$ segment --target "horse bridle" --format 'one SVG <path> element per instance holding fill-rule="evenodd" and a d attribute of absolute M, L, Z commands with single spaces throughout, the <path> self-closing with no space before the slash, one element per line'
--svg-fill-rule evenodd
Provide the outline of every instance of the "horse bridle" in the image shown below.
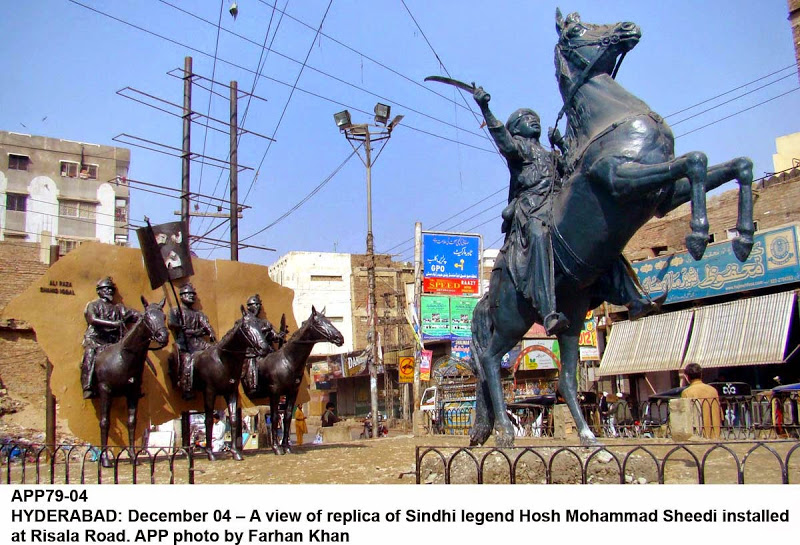
<path fill-rule="evenodd" d="M 158 331 L 153 329 L 150 324 L 148 320 L 147 307 L 144 312 L 141 316 L 141 319 L 144 323 L 148 331 L 151 340 L 155 340 L 154 337 Z M 155 350 L 154 348 L 150 350 Z M 164 346 L 166 346 L 166 342 L 165 344 Z"/>
<path fill-rule="evenodd" d="M 322 336 L 322 337 L 327 339 L 326 332 L 318 327 L 317 322 L 310 318 L 311 322 L 311 329 Z M 304 339 L 299 339 L 292 342 L 302 344 L 316 344 L 320 340 Z M 330 342 L 329 340 L 324 342 Z"/>
<path fill-rule="evenodd" d="M 554 127 L 557 127 L 558 123 L 563 116 L 573 99 L 578 90 L 585 84 L 588 75 L 596 63 L 604 54 L 607 49 L 612 45 L 620 44 L 620 37 L 615 32 L 612 36 L 606 35 L 594 40 L 586 40 L 578 39 L 572 40 L 567 44 L 562 44 L 560 39 L 557 46 L 561 52 L 561 55 L 566 58 L 567 54 L 577 57 L 584 64 L 584 68 L 578 78 L 569 91 L 558 114 Z M 591 61 L 579 53 L 578 49 L 587 46 L 600 46 L 603 50 Z M 611 76 L 614 80 L 622 62 L 628 52 L 623 52 L 617 60 Z"/>

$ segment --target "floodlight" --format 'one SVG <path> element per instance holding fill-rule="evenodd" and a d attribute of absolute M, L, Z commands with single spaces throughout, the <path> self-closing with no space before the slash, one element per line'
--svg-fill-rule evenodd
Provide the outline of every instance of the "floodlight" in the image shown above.
<path fill-rule="evenodd" d="M 390 133 L 401 121 L 404 117 L 403 115 L 397 115 L 389 124 L 387 128 Z"/>
<path fill-rule="evenodd" d="M 351 120 L 350 114 L 348 110 L 345 110 L 334 114 L 334 119 L 337 126 L 340 130 L 344 130 L 348 128 L 352 125 Z"/>
<path fill-rule="evenodd" d="M 375 122 L 385 125 L 390 117 L 391 107 L 388 105 L 380 103 L 377 103 L 374 109 L 375 117 Z"/>

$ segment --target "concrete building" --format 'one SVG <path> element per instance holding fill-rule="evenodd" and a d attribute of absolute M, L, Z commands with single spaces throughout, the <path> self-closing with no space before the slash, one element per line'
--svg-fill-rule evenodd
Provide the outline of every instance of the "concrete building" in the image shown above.
<path fill-rule="evenodd" d="M 10 132 L 0 130 L 0 240 L 38 243 L 42 250 L 40 259 L 46 262 L 50 245 L 57 244 L 62 255 L 88 240 L 128 246 L 129 188 L 126 182 L 130 161 L 130 149 Z"/>
<path fill-rule="evenodd" d="M 345 416 L 364 415 L 369 409 L 369 380 L 366 363 L 370 353 L 367 349 L 369 342 L 367 256 L 359 254 L 308 252 L 290 252 L 277 260 L 270 268 L 270 276 L 274 281 L 295 291 L 293 311 L 299 323 L 310 315 L 312 304 L 318 310 L 326 309 L 326 314 L 343 335 L 344 343 L 340 348 L 325 342 L 316 345 L 309 359 L 312 369 L 312 384 L 310 416 L 319 416 L 328 400 L 336 403 L 338 413 Z M 382 412 L 399 413 L 401 406 L 397 369 L 399 357 L 413 354 L 413 337 L 403 312 L 406 300 L 406 286 L 413 283 L 413 265 L 393 262 L 389 255 L 375 255 L 377 325 L 383 366 L 378 380 L 379 402 Z"/>
<path fill-rule="evenodd" d="M 351 308 L 351 280 L 352 274 L 350 254 L 293 251 L 279 258 L 277 262 L 269 267 L 270 278 L 277 283 L 294 290 L 293 311 L 298 324 L 310 317 L 312 305 L 319 311 L 325 310 L 325 314 L 344 337 L 344 343 L 340 348 L 330 343 L 318 343 L 312 351 L 312 357 L 324 356 L 352 352 L 355 346 L 353 336 L 353 314 Z M 264 301 L 265 307 L 269 308 L 269 301 Z"/>

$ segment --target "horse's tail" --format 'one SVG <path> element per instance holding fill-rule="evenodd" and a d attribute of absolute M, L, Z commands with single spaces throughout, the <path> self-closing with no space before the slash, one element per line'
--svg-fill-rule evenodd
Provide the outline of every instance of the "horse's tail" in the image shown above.
<path fill-rule="evenodd" d="M 489 310 L 489 301 L 488 296 L 484 296 L 479 301 L 474 310 L 471 329 L 472 333 L 471 349 L 472 353 L 471 364 L 477 376 L 482 376 L 480 359 L 488 344 L 493 328 L 492 322 Z"/>

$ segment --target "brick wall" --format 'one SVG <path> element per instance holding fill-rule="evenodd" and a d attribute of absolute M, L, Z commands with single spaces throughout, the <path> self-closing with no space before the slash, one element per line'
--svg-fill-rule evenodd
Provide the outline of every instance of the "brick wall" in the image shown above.
<path fill-rule="evenodd" d="M 34 332 L 29 329 L 13 330 L 2 328 L 0 332 L 0 377 L 5 387 L 12 396 L 16 398 L 22 397 L 28 401 L 43 403 L 44 399 L 46 375 L 45 377 L 46 356 L 36 341 Z M 78 368 L 79 362 L 76 362 L 76 373 Z"/>
<path fill-rule="evenodd" d="M 8 242 L 0 241 L 0 277 L 2 281 L 0 285 L 0 313 L 12 298 L 19 294 L 44 275 L 48 266 L 39 262 L 39 245 L 35 243 L 15 242 Z"/>
<path fill-rule="evenodd" d="M 769 178 L 754 186 L 754 220 L 758 222 L 758 229 L 763 230 L 800 220 L 800 169 L 795 169 L 789 172 Z M 685 237 L 690 231 L 690 206 L 685 204 L 664 217 L 653 219 L 640 229 L 625 248 L 624 254 L 631 260 L 653 258 L 660 248 L 668 252 L 685 250 Z M 714 234 L 716 243 L 727 239 L 725 230 L 735 228 L 738 209 L 738 186 L 737 188 L 709 198 L 707 204 L 710 233 Z"/>
<path fill-rule="evenodd" d="M 4 322 L 0 322 L 0 380 L 12 397 L 43 405 L 44 401 L 46 356 L 36 341 L 35 333 L 29 326 Z M 0 313 L 8 302 L 40 278 L 48 267 L 39 261 L 39 246 L 35 243 L 13 242 L 0 241 L 0 309 Z"/>

